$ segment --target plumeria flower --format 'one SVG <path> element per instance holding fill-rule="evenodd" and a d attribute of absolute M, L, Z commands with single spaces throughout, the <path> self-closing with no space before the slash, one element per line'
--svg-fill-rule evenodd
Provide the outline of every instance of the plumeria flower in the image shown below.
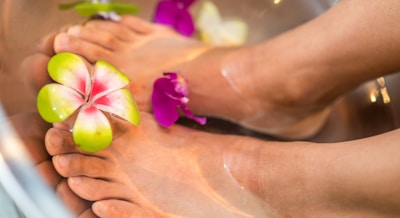
<path fill-rule="evenodd" d="M 195 31 L 195 28 L 192 16 L 189 11 L 189 7 L 193 4 L 195 0 L 160 0 L 157 5 L 154 17 L 154 22 L 162 24 L 169 26 L 173 28 L 178 32 L 185 36 L 191 37 Z"/>
<path fill-rule="evenodd" d="M 188 83 L 186 79 L 176 73 L 171 72 L 169 73 L 163 73 L 164 77 L 159 78 L 155 81 L 153 86 L 152 101 L 153 112 L 155 117 L 159 124 L 165 127 L 169 127 L 177 121 L 179 117 L 179 107 L 183 113 L 186 117 L 194 120 L 199 123 L 203 125 L 207 122 L 205 117 L 198 117 L 194 116 L 191 110 L 186 105 L 189 100 L 187 96 L 189 92 L 188 87 Z"/>
<path fill-rule="evenodd" d="M 138 13 L 139 9 L 137 6 L 130 4 L 124 3 L 112 2 L 109 0 L 83 0 L 71 3 L 58 5 L 61 10 L 64 10 L 74 8 L 82 17 L 97 18 L 111 20 L 116 21 L 120 20 L 120 15 L 129 14 L 134 14 Z"/>
<path fill-rule="evenodd" d="M 236 19 L 223 19 L 217 7 L 213 2 L 209 1 L 204 1 L 201 6 L 195 20 L 197 30 L 199 33 L 200 38 L 203 42 L 215 45 L 222 46 L 236 46 L 246 44 L 248 28 L 247 25 L 243 20 L 235 18 Z"/>
<path fill-rule="evenodd" d="M 70 53 L 59 53 L 51 58 L 48 64 L 48 71 L 51 78 L 58 83 L 46 84 L 39 92 L 37 99 L 37 105 L 38 111 L 42 118 L 48 122 L 52 123 L 61 122 L 76 114 L 76 118 L 72 128 L 73 141 L 82 149 L 89 152 L 94 152 L 105 148 L 111 143 L 113 135 L 111 125 L 104 111 L 126 120 L 137 126 L 140 120 L 140 115 L 136 104 L 129 90 L 124 89 L 130 82 L 129 78 L 124 74 L 108 63 L 103 61 L 96 61 L 92 75 L 89 71 L 84 61 L 77 55 Z"/>

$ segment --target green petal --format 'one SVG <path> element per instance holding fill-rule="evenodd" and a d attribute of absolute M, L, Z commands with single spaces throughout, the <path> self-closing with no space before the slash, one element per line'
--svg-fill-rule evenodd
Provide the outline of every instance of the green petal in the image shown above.
<path fill-rule="evenodd" d="M 75 6 L 84 2 L 83 0 L 74 2 L 71 3 L 59 4 L 58 8 L 61 10 L 67 10 L 75 7 Z"/>
<path fill-rule="evenodd" d="M 91 97 L 93 101 L 100 97 L 104 96 L 106 94 L 111 92 L 122 88 L 128 85 L 130 81 L 129 77 L 120 71 L 110 64 L 104 61 L 98 60 L 95 65 L 92 81 L 93 79 L 93 85 L 91 92 Z"/>
<path fill-rule="evenodd" d="M 75 90 L 59 84 L 49 84 L 41 88 L 37 97 L 37 105 L 38 111 L 42 118 L 46 121 L 51 123 L 58 122 L 62 121 L 66 119 L 72 114 L 84 103 L 82 96 L 78 94 Z"/>
<path fill-rule="evenodd" d="M 95 103 L 96 107 L 102 110 L 118 116 L 126 120 L 135 125 L 138 125 L 140 121 L 140 115 L 139 110 L 136 103 L 133 98 L 130 91 L 126 89 L 120 89 L 122 90 L 117 90 L 103 97 L 98 99 Z"/>
<path fill-rule="evenodd" d="M 215 3 L 208 1 L 204 1 L 201 6 L 198 14 L 195 20 L 196 26 L 199 33 L 200 39 L 204 42 L 209 44 L 225 46 L 236 46 L 245 44 L 247 39 L 248 28 L 246 23 L 242 20 L 236 19 L 223 20 L 219 11 Z"/>
<path fill-rule="evenodd" d="M 79 111 L 77 118 L 74 124 L 73 131 L 73 138 L 75 143 L 83 150 L 89 152 L 94 152 L 99 151 L 107 147 L 111 144 L 112 140 L 112 129 L 110 124 L 108 120 L 105 115 L 94 106 L 90 106 L 88 107 L 83 107 L 81 111 Z"/>
<path fill-rule="evenodd" d="M 120 15 L 129 14 L 135 14 L 139 12 L 139 8 L 135 5 L 123 3 L 84 3 L 76 5 L 75 10 L 82 16 L 86 17 L 90 17 L 100 12 L 114 12 Z"/>
<path fill-rule="evenodd" d="M 78 56 L 71 53 L 66 52 L 57 54 L 51 58 L 48 64 L 48 68 L 49 74 L 51 78 L 59 83 L 63 84 L 74 89 L 75 89 L 86 96 L 89 94 L 90 88 L 90 76 L 87 68 L 83 60 Z"/>

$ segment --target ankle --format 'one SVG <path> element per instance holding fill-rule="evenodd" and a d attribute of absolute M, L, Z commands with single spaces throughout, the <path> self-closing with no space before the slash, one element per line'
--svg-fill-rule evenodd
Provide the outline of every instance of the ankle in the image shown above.
<path fill-rule="evenodd" d="M 237 48 L 230 48 L 214 47 L 201 54 L 200 56 L 182 66 L 182 72 L 184 77 L 188 79 L 190 88 L 189 105 L 192 109 L 194 113 L 215 117 L 230 119 L 237 117 L 242 109 L 242 100 L 245 100 L 245 95 L 238 90 L 236 88 L 225 76 L 226 68 L 235 68 L 236 66 L 230 63 L 226 63 L 226 59 L 230 59 L 230 54 Z"/>
<path fill-rule="evenodd" d="M 301 214 L 306 214 L 310 215 L 314 206 L 318 204 L 321 199 L 320 188 L 315 183 L 316 179 L 310 179 L 310 163 L 312 162 L 312 157 L 307 155 L 309 142 L 297 142 L 294 144 L 286 144 L 275 142 L 265 143 L 255 140 L 253 144 L 248 144 L 238 147 L 242 142 L 238 139 L 237 149 L 230 153 L 226 154 L 229 158 L 226 163 L 231 171 L 234 178 L 247 190 L 251 192 L 263 200 L 269 205 L 281 216 L 289 217 Z M 311 160 L 306 160 L 309 156 Z"/>

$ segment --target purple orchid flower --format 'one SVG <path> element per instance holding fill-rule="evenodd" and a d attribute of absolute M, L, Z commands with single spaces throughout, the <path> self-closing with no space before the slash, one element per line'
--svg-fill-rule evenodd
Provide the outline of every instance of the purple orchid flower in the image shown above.
<path fill-rule="evenodd" d="M 153 112 L 155 117 L 159 124 L 165 127 L 168 127 L 172 125 L 177 121 L 179 117 L 179 113 L 178 108 L 180 108 L 183 113 L 186 117 L 194 120 L 203 126 L 206 122 L 206 117 L 196 117 L 192 112 L 186 105 L 189 100 L 187 96 L 189 92 L 187 80 L 182 77 L 176 73 L 170 72 L 168 73 L 163 73 L 164 77 L 158 78 L 154 83 L 153 87 L 152 100 Z"/>
<path fill-rule="evenodd" d="M 170 26 L 183 35 L 188 37 L 192 36 L 195 30 L 195 27 L 193 19 L 189 11 L 188 12 L 189 7 L 193 4 L 195 0 L 162 0 L 158 2 L 154 18 L 154 22 Z"/>

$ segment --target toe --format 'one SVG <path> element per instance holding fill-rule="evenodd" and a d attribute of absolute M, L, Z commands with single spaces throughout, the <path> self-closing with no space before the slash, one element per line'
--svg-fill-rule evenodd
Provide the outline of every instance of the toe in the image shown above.
<path fill-rule="evenodd" d="M 126 26 L 130 29 L 138 33 L 144 34 L 148 34 L 154 31 L 156 25 L 153 24 L 138 17 L 134 16 L 128 16 L 122 16 L 120 23 Z"/>
<path fill-rule="evenodd" d="M 80 39 L 90 43 L 92 43 L 111 51 L 115 51 L 122 47 L 122 41 L 109 31 L 105 31 L 93 28 L 91 28 L 80 26 L 72 26 L 74 27 L 69 28 L 67 32 L 69 35 L 80 38 Z"/>
<path fill-rule="evenodd" d="M 114 177 L 114 171 L 112 167 L 112 163 L 106 159 L 101 158 L 97 156 L 89 156 L 82 154 L 74 153 L 72 154 L 58 155 L 53 157 L 53 163 L 55 168 L 59 174 L 65 177 L 82 176 L 86 176 L 96 178 L 109 179 Z"/>
<path fill-rule="evenodd" d="M 98 218 L 98 216 L 93 212 L 91 208 L 89 208 L 86 210 L 81 214 L 80 214 L 78 218 Z"/>
<path fill-rule="evenodd" d="M 94 63 L 100 59 L 107 61 L 110 56 L 111 58 L 112 53 L 111 51 L 99 45 L 85 40 L 67 33 L 61 33 L 56 36 L 54 43 L 54 49 L 56 53 L 65 52 L 70 52 L 81 56 L 87 59 L 89 62 Z"/>
<path fill-rule="evenodd" d="M 95 201 L 107 199 L 122 199 L 126 200 L 131 201 L 137 196 L 137 192 L 131 189 L 129 186 L 122 183 L 108 181 L 101 179 L 92 178 L 83 176 L 76 177 L 68 177 L 68 184 L 72 191 L 82 198 L 91 201 Z"/>
<path fill-rule="evenodd" d="M 128 42 L 129 42 L 136 38 L 138 34 L 137 32 L 133 31 L 129 28 L 128 27 L 117 22 L 111 22 L 95 20 L 89 22 L 84 26 L 85 28 L 104 32 L 107 32 L 111 34 L 116 38 L 123 41 Z"/>
<path fill-rule="evenodd" d="M 104 218 L 112 218 L 117 217 L 121 218 L 136 217 L 155 217 L 155 213 L 148 209 L 142 207 L 136 204 L 122 200 L 110 199 L 111 200 L 96 201 L 92 206 L 93 212 L 98 216 Z"/>
<path fill-rule="evenodd" d="M 56 191 L 61 200 L 64 202 L 67 207 L 73 214 L 80 215 L 85 213 L 85 211 L 90 210 L 91 204 L 91 203 L 79 197 L 74 193 L 72 191 L 69 187 L 65 179 L 63 181 L 58 184 Z"/>
<path fill-rule="evenodd" d="M 50 128 L 46 134 L 45 138 L 45 142 L 46 148 L 48 153 L 53 156 L 56 155 L 68 153 L 79 152 L 78 148 L 74 143 L 72 138 L 72 134 L 70 132 L 57 128 Z"/>
<path fill-rule="evenodd" d="M 53 46 L 54 40 L 57 34 L 56 32 L 52 33 L 51 33 L 42 38 L 37 45 L 38 52 L 42 53 L 47 56 L 52 56 L 54 55 L 54 51 Z"/>

